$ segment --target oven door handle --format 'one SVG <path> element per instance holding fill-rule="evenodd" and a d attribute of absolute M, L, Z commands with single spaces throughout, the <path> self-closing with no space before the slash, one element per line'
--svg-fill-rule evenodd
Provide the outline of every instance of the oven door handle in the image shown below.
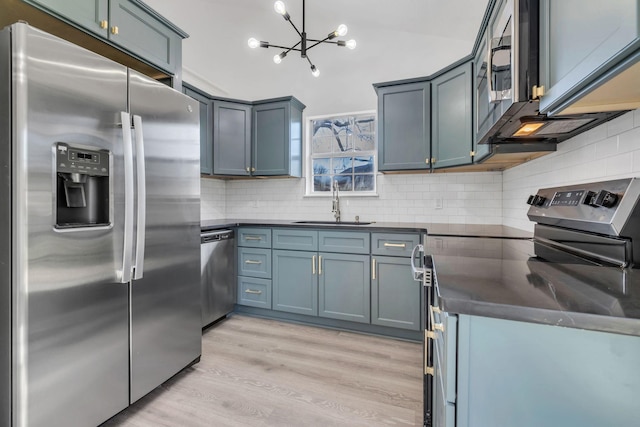
<path fill-rule="evenodd" d="M 424 268 L 416 266 L 415 262 L 416 258 L 416 252 L 424 253 L 424 248 L 422 244 L 417 244 L 413 249 L 411 255 L 411 265 L 413 277 L 415 281 L 423 281 L 424 272 Z"/>

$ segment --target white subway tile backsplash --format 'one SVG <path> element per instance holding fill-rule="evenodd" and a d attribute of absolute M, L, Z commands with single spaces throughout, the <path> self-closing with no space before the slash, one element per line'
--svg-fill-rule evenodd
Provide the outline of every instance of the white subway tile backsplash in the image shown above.
<path fill-rule="evenodd" d="M 640 110 L 635 110 L 558 145 L 558 151 L 502 172 L 491 172 L 377 175 L 378 197 L 349 197 L 343 193 L 340 201 L 343 220 L 353 220 L 357 214 L 361 219 L 383 222 L 427 222 L 485 224 L 502 224 L 528 230 L 533 230 L 533 224 L 525 217 L 528 207 L 525 202 L 529 194 L 535 193 L 538 188 L 597 180 L 640 175 Z M 206 179 L 201 180 L 202 219 L 231 218 L 333 220 L 330 197 L 305 197 L 305 179 L 228 180 Z"/>

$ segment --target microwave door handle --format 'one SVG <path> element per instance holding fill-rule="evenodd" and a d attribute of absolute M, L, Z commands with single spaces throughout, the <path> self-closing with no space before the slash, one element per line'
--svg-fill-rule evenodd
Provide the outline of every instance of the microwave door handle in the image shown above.
<path fill-rule="evenodd" d="M 493 89 L 493 72 L 492 68 L 493 60 L 492 42 L 493 40 L 488 33 L 487 46 L 487 75 L 488 99 L 490 103 L 496 103 L 498 100 Z"/>
<path fill-rule="evenodd" d="M 136 147 L 137 173 L 137 232 L 136 249 L 134 267 L 134 275 L 133 279 L 136 280 L 143 278 L 144 266 L 144 258 L 146 235 L 146 180 L 145 165 L 144 138 L 142 124 L 142 118 L 138 115 L 133 115 L 133 121 Z"/>
<path fill-rule="evenodd" d="M 134 227 L 133 217 L 134 213 L 134 175 L 133 156 L 131 132 L 131 118 L 129 113 L 125 112 L 121 112 L 124 160 L 124 178 L 125 184 L 124 199 L 124 224 L 123 251 L 122 270 L 119 274 L 121 283 L 127 283 L 131 280 L 132 260 L 133 231 Z"/>

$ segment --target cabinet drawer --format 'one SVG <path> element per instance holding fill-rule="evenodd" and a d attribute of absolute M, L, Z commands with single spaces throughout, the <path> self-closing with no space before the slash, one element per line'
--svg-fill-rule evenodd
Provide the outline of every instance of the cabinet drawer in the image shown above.
<path fill-rule="evenodd" d="M 345 253 L 366 254 L 370 254 L 370 234 L 363 232 L 335 232 L 319 231 L 319 246 L 318 250 L 321 252 L 332 252 Z"/>
<path fill-rule="evenodd" d="M 238 304 L 263 308 L 267 309 L 271 309 L 271 292 L 272 284 L 271 280 L 239 276 L 238 279 L 238 296 L 237 298 Z"/>
<path fill-rule="evenodd" d="M 271 228 L 247 228 L 243 227 L 238 230 L 237 236 L 238 246 L 246 247 L 267 248 L 271 248 Z"/>
<path fill-rule="evenodd" d="M 375 255 L 410 257 L 413 249 L 420 241 L 420 236 L 416 234 L 377 233 L 372 233 L 372 244 L 371 253 Z"/>
<path fill-rule="evenodd" d="M 271 249 L 249 248 L 238 248 L 238 275 L 270 279 L 271 277 Z"/>
<path fill-rule="evenodd" d="M 273 229 L 272 233 L 273 245 L 274 250 L 275 249 L 314 251 L 318 251 L 318 232 L 316 231 L 289 229 Z"/>

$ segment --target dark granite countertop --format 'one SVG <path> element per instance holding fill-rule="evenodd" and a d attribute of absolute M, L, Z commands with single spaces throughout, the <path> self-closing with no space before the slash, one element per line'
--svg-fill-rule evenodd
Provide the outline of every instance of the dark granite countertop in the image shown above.
<path fill-rule="evenodd" d="M 640 270 L 598 266 L 575 262 L 571 259 L 556 260 L 545 251 L 542 257 L 535 255 L 542 252 L 529 240 L 449 238 L 444 237 L 440 248 L 433 248 L 434 275 L 436 280 L 440 309 L 452 313 L 473 315 L 640 336 Z"/>
<path fill-rule="evenodd" d="M 241 226 L 290 227 L 313 228 L 358 229 L 373 231 L 389 231 L 418 232 L 436 236 L 464 236 L 487 237 L 522 238 L 531 238 L 533 233 L 511 227 L 495 225 L 453 224 L 431 223 L 387 222 L 373 222 L 369 224 L 356 225 L 345 223 L 338 223 L 328 222 L 324 224 L 313 223 L 300 224 L 298 220 L 267 220 L 245 219 L 218 219 L 216 220 L 202 220 L 201 225 L 202 231 Z"/>

